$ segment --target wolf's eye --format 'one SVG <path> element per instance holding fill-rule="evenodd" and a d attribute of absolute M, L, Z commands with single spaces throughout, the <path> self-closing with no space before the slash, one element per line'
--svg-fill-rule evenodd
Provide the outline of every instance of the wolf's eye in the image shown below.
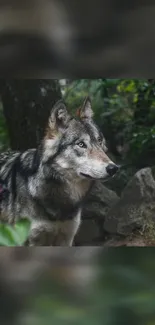
<path fill-rule="evenodd" d="M 102 138 L 101 137 L 97 137 L 99 138 L 97 139 L 99 144 L 101 145 L 102 143 Z"/>
<path fill-rule="evenodd" d="M 85 143 L 81 141 L 81 142 L 78 143 L 78 146 L 82 148 L 87 148 L 87 147 Z"/>

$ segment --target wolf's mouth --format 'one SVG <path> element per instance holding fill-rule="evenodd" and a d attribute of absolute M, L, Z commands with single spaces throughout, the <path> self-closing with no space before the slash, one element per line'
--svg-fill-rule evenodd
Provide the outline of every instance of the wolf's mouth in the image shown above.
<path fill-rule="evenodd" d="M 89 175 L 84 173 L 80 173 L 81 175 L 82 176 L 86 178 L 93 179 L 95 179 Z"/>
<path fill-rule="evenodd" d="M 85 178 L 92 180 L 98 180 L 96 179 L 100 180 L 97 178 L 96 178 L 84 173 L 81 173 L 79 174 Z M 111 176 L 107 175 L 104 177 L 99 179 L 104 181 L 109 180 L 109 178 L 113 178 L 114 177 L 110 177 Z"/>
<path fill-rule="evenodd" d="M 91 180 L 96 180 L 99 178 L 96 178 L 84 173 L 80 173 L 81 175 L 82 176 Z M 110 178 L 110 176 L 108 175 L 105 177 L 99 179 L 102 180 L 106 180 Z"/>

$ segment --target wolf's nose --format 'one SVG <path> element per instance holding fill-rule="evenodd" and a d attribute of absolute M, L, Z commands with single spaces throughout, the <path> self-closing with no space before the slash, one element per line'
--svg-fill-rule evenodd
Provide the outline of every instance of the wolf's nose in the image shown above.
<path fill-rule="evenodd" d="M 115 175 L 118 170 L 119 167 L 117 165 L 113 164 L 109 164 L 106 168 L 107 173 L 111 176 Z"/>

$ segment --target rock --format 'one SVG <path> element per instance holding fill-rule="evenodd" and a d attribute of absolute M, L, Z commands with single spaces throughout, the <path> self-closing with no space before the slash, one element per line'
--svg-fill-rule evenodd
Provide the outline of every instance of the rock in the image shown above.
<path fill-rule="evenodd" d="M 78 245 L 96 245 L 97 241 L 101 241 L 101 238 L 104 239 L 104 234 L 103 225 L 105 218 L 106 215 L 109 209 L 117 202 L 119 198 L 116 194 L 116 193 L 111 190 L 107 188 L 100 182 L 96 182 L 91 191 L 88 197 L 83 210 L 82 216 L 82 220 L 83 220 L 80 228 L 75 240 L 75 244 Z"/>
<path fill-rule="evenodd" d="M 111 190 L 106 187 L 100 182 L 96 182 L 91 191 L 84 206 L 82 217 L 84 219 L 93 219 L 97 220 L 101 219 L 104 220 L 108 210 L 117 202 L 119 198 L 115 192 Z"/>
<path fill-rule="evenodd" d="M 108 212 L 105 218 L 104 229 L 108 232 L 112 234 L 128 235 L 136 229 L 143 229 L 149 227 L 155 220 L 155 181 L 152 174 L 151 168 L 146 168 L 137 172 L 128 184 L 124 190 L 120 199 Z"/>

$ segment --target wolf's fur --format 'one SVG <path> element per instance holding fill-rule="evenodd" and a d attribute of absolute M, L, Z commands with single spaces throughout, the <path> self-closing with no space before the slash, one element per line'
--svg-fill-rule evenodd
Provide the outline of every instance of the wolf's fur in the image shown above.
<path fill-rule="evenodd" d="M 110 159 L 106 154 L 105 140 L 92 119 L 93 115 L 89 98 L 87 98 L 79 111 L 79 117 L 75 118 L 71 117 L 62 101 L 57 102 L 51 111 L 45 136 L 40 146 L 36 149 L 30 149 L 23 153 L 17 152 L 8 152 L 0 155 L 0 175 L 6 183 L 10 192 L 8 196 L 2 203 L 2 215 L 1 219 L 6 222 L 13 223 L 23 217 L 27 217 L 33 222 L 28 241 L 28 245 L 38 245 L 71 246 L 80 225 L 82 205 L 93 184 L 94 180 L 108 178 L 108 173 L 106 167 L 111 163 Z"/>

